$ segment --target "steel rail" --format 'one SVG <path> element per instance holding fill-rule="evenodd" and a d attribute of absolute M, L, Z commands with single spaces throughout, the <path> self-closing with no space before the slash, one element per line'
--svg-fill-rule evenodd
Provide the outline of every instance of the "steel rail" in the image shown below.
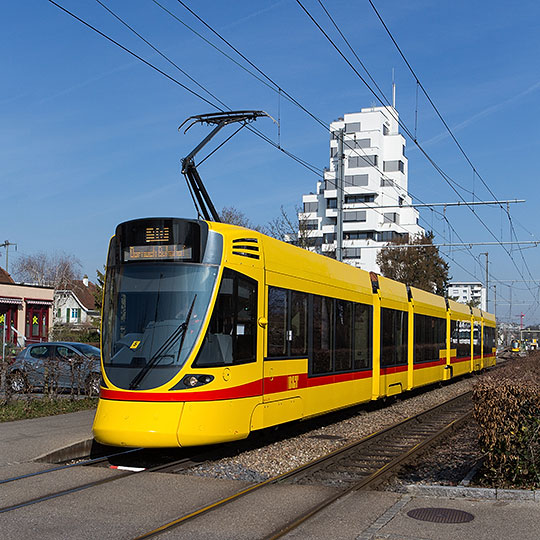
<path fill-rule="evenodd" d="M 141 448 L 132 448 L 124 451 L 85 460 L 80 462 L 61 465 L 51 468 L 4 479 L 0 481 L 0 485 L 36 476 L 70 468 L 103 462 L 110 458 L 128 454 L 134 452 L 144 450 Z"/>
<path fill-rule="evenodd" d="M 134 538 L 133 540 L 143 540 L 157 536 L 188 521 L 201 516 L 267 486 L 283 482 L 293 477 L 302 475 L 310 470 L 320 469 L 323 465 L 342 456 L 358 447 L 371 443 L 395 430 L 402 428 L 424 416 L 433 414 L 469 397 L 473 393 L 469 391 L 464 393 L 434 407 L 405 419 L 336 450 L 284 473 L 247 487 L 229 496 L 215 501 Z M 373 474 L 348 488 L 318 504 L 300 517 L 289 523 L 282 529 L 271 534 L 268 538 L 279 538 L 311 517 L 349 492 L 366 488 L 385 474 L 389 473 L 405 460 L 418 453 L 425 447 L 466 419 L 471 413 L 470 411 L 451 422 L 442 429 L 401 454 L 396 458 L 379 469 Z"/>
<path fill-rule="evenodd" d="M 335 502 L 354 491 L 366 490 L 381 482 L 386 476 L 390 475 L 394 472 L 407 461 L 416 455 L 468 419 L 471 415 L 473 411 L 468 411 L 452 422 L 428 438 L 413 447 L 385 465 L 371 475 L 347 488 L 339 493 L 328 498 L 315 506 L 277 531 L 265 537 L 265 540 L 276 540 L 291 532 L 309 519 L 328 507 Z"/>
<path fill-rule="evenodd" d="M 137 474 L 142 474 L 152 472 L 168 472 L 178 470 L 178 465 L 185 465 L 181 468 L 188 468 L 199 463 L 192 460 L 193 456 L 188 457 L 136 471 L 122 471 L 114 476 L 90 482 L 73 487 L 53 492 L 18 503 L 0 508 L 0 514 L 21 508 L 29 506 L 42 502 L 82 491 L 86 489 L 109 483 L 118 480 Z M 207 455 L 211 452 L 207 452 L 200 455 L 201 456 Z"/>

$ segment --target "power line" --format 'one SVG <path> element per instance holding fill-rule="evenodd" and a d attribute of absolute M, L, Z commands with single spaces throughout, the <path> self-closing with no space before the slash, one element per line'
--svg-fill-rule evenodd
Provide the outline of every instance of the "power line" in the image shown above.
<path fill-rule="evenodd" d="M 391 109 L 393 109 L 388 102 L 384 95 L 381 98 L 352 64 L 332 39 L 305 7 L 300 0 L 296 0 L 297 3 L 308 17 L 325 37 L 347 64 L 376 98 L 380 102 L 386 102 Z M 398 123 L 416 145 L 429 162 L 447 183 L 456 194 L 465 203 L 464 199 L 454 186 L 454 184 L 458 186 L 462 189 L 465 189 L 456 182 L 447 174 L 441 168 L 418 142 L 414 137 L 406 125 L 402 120 L 395 118 Z M 497 237 L 480 216 L 470 209 L 472 212 L 488 232 L 498 242 Z M 509 256 L 512 263 L 520 275 L 523 276 L 521 271 L 511 256 L 510 252 L 503 247 Z"/>
<path fill-rule="evenodd" d="M 208 29 L 242 58 L 252 66 L 268 81 L 276 87 L 274 90 L 280 94 L 283 92 L 289 100 L 314 119 L 328 132 L 330 126 L 322 121 L 304 106 L 281 88 L 281 86 L 265 73 L 210 25 L 200 16 L 182 2 L 178 0 L 188 11 Z M 225 56 L 267 86 L 269 85 L 259 77 L 234 60 L 221 49 L 210 42 L 174 14 L 161 5 L 157 0 L 153 0 L 153 2 L 188 29 Z M 458 234 L 450 223 L 446 217 L 444 217 L 449 226 L 459 238 Z M 347 145 L 357 156 L 361 157 L 358 150 Z M 387 176 L 376 166 L 374 168 L 379 171 L 383 178 Z M 422 200 L 409 191 L 408 193 L 419 200 Z M 392 187 L 397 191 L 395 184 L 392 180 Z M 368 75 L 373 82 L 374 80 L 368 72 Z M 405 232 L 409 232 L 405 228 L 401 227 Z M 381 215 L 383 213 L 377 212 Z M 364 154 L 366 153 L 361 149 Z"/>
<path fill-rule="evenodd" d="M 473 175 L 478 177 L 491 195 L 495 198 L 497 198 L 487 183 L 477 170 L 469 157 L 457 139 L 453 132 L 435 104 L 427 91 L 419 79 L 393 35 L 375 6 L 372 0 L 368 0 L 376 15 L 408 68 L 413 76 L 417 84 L 421 89 L 449 134 L 472 169 Z M 532 277 L 530 269 L 524 257 L 522 249 L 519 248 L 522 259 L 525 266 L 530 277 Z M 515 231 L 508 207 L 507 208 L 507 214 L 511 229 L 515 235 Z M 502 204 L 500 206 L 504 212 Z"/>
<path fill-rule="evenodd" d="M 47 0 L 52 4 L 62 11 L 78 21 L 85 26 L 109 41 L 157 72 L 195 96 L 219 111 L 224 112 L 222 109 L 200 94 L 179 81 L 162 70 L 98 29 L 62 6 L 53 0 Z M 282 152 L 296 161 L 303 166 L 316 174 L 319 178 L 323 173 L 315 166 L 310 164 L 282 147 L 280 147 L 263 134 L 251 127 L 247 128 Z M 211 94 L 208 90 L 204 90 L 209 94 Z"/>
<path fill-rule="evenodd" d="M 54 5 L 80 22 L 118 46 L 126 52 L 127 52 L 164 76 L 182 87 L 220 111 L 220 108 L 196 92 L 195 92 L 155 66 L 119 43 L 61 6 L 52 0 L 48 0 Z M 309 169 L 319 177 L 322 175 L 319 169 L 298 157 L 275 143 L 263 134 L 257 133 L 264 140 L 290 157 L 295 160 L 300 164 Z M 205 87 L 201 85 L 192 78 L 184 71 L 180 68 L 153 46 L 139 34 L 126 24 L 127 27 L 150 46 L 163 57 L 168 60 L 171 64 L 187 76 L 202 89 L 222 104 L 221 100 L 209 92 Z M 297 102 L 303 110 L 307 110 Z M 352 149 L 358 154 L 356 149 Z M 315 117 L 311 113 L 310 116 Z M 104 7 L 102 3 L 98 2 Z"/>

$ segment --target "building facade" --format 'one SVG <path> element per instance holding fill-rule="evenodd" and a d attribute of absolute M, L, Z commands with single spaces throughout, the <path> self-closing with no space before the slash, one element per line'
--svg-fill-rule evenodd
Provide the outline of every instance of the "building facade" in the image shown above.
<path fill-rule="evenodd" d="M 73 280 L 67 289 L 56 290 L 54 296 L 54 322 L 61 324 L 69 324 L 73 326 L 88 324 L 99 318 L 99 312 L 95 304 L 96 285 L 89 281 L 88 277 L 84 276 L 82 280 Z"/>
<path fill-rule="evenodd" d="M 486 288 L 479 282 L 453 282 L 448 284 L 448 297 L 462 303 L 469 304 L 471 303 L 482 310 L 487 312 L 486 305 Z"/>
<path fill-rule="evenodd" d="M 363 109 L 358 113 L 347 114 L 330 125 L 330 164 L 324 175 L 324 180 L 317 183 L 317 191 L 303 196 L 303 211 L 299 215 L 300 230 L 298 235 L 307 238 L 310 248 L 332 256 L 336 250 L 340 201 L 342 209 L 342 261 L 369 271 L 380 272 L 376 257 L 381 248 L 389 242 L 405 235 L 410 237 L 423 235 L 425 231 L 418 224 L 418 211 L 410 206 L 412 201 L 408 193 L 408 163 L 405 154 L 405 138 L 399 133 L 398 112 L 392 107 L 375 107 Z M 338 171 L 343 166 L 343 187 L 339 190 Z M 339 154 L 340 138 L 342 136 L 343 154 Z"/>
<path fill-rule="evenodd" d="M 54 289 L 50 287 L 20 284 L 15 283 L 9 274 L 0 267 L 0 342 L 22 347 L 28 344 L 47 341 L 52 322 L 51 312 L 53 301 Z"/>

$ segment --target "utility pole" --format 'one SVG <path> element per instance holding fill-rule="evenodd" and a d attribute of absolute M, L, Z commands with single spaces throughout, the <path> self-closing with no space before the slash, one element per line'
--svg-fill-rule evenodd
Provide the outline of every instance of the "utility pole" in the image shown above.
<path fill-rule="evenodd" d="M 337 132 L 338 136 L 338 151 L 337 156 L 338 160 L 337 165 L 336 186 L 337 194 L 337 208 L 336 231 L 336 260 L 342 261 L 343 257 L 343 203 L 344 181 L 344 158 L 344 143 L 343 143 L 345 128 L 342 128 Z"/>
<path fill-rule="evenodd" d="M 17 245 L 18 244 L 9 242 L 9 240 L 5 240 L 3 244 L 0 244 L 0 247 L 4 247 L 6 251 L 6 265 L 5 269 L 7 273 L 8 271 L 8 262 L 9 250 L 9 246 L 15 246 L 15 250 L 17 250 Z"/>
<path fill-rule="evenodd" d="M 497 286 L 495 284 L 494 287 L 494 315 L 496 319 L 497 301 L 497 293 L 496 295 L 497 290 Z"/>
<path fill-rule="evenodd" d="M 488 252 L 483 252 L 485 253 L 480 253 L 480 255 L 485 255 L 486 259 L 485 264 L 485 278 L 486 298 L 486 311 L 489 312 L 489 291 L 488 284 L 489 286 L 488 279 L 489 281 L 488 266 Z"/>

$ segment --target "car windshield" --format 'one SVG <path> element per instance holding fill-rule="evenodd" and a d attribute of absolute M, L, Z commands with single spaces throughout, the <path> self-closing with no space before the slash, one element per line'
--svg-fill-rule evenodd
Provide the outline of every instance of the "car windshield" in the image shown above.
<path fill-rule="evenodd" d="M 177 373 L 188 357 L 199 334 L 208 310 L 219 267 L 210 265 L 179 263 L 143 264 L 128 264 L 108 269 L 103 322 L 103 357 L 105 372 L 112 383 L 121 388 L 142 390 L 157 387 L 167 382 Z"/>
<path fill-rule="evenodd" d="M 72 343 L 71 345 L 77 350 L 83 354 L 90 357 L 99 357 L 100 355 L 100 350 L 96 347 L 87 344 L 79 343 Z"/>

